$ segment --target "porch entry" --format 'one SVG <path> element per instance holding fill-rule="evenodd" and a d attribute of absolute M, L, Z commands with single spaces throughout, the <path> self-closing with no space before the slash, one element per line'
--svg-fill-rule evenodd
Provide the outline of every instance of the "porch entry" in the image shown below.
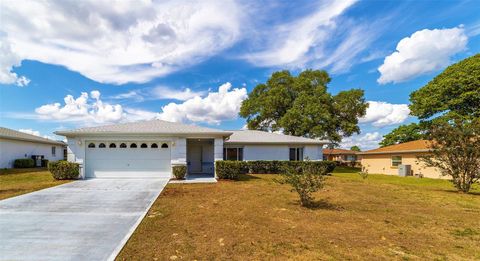
<path fill-rule="evenodd" d="M 187 162 L 188 174 L 198 175 L 199 174 L 203 174 L 214 175 L 214 139 L 187 139 Z"/>

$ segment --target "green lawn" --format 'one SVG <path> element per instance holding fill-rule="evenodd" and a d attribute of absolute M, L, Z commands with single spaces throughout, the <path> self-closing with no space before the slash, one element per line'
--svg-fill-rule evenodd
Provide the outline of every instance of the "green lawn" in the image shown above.
<path fill-rule="evenodd" d="M 32 169 L 0 169 L 0 200 L 3 199 L 16 196 L 38 190 L 62 184 L 69 182 L 70 181 L 60 181 L 54 180 L 51 173 L 44 168 L 34 168 Z"/>
<path fill-rule="evenodd" d="M 273 182 L 277 175 L 243 175 L 241 181 L 221 181 L 216 184 L 169 184 L 158 198 L 117 259 L 122 260 L 166 260 L 170 259 L 195 260 L 347 260 L 355 259 L 372 260 L 465 260 L 480 259 L 480 190 L 477 185 L 472 194 L 456 193 L 449 181 L 377 175 L 369 175 L 365 181 L 357 173 L 338 173 L 338 168 L 333 175 L 328 177 L 325 189 L 317 193 L 318 208 L 308 209 L 299 206 L 296 194 L 289 191 L 288 185 L 280 185 Z"/>

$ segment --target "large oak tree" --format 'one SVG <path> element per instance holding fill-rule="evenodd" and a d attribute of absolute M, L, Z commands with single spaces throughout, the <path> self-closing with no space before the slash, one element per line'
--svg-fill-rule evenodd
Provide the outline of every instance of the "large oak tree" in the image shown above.
<path fill-rule="evenodd" d="M 346 91 L 342 91 L 335 95 L 330 94 L 327 90 L 327 86 L 331 79 L 325 70 L 307 70 L 302 72 L 298 76 L 294 76 L 288 71 L 281 71 L 273 73 L 266 83 L 258 84 L 242 104 L 239 115 L 246 118 L 248 129 L 253 129 L 269 131 L 282 131 L 287 134 L 312 138 L 326 139 L 339 143 L 343 137 L 347 137 L 355 133 L 359 133 L 358 118 L 364 116 L 368 106 L 364 98 L 364 91 L 360 89 L 353 89 Z"/>

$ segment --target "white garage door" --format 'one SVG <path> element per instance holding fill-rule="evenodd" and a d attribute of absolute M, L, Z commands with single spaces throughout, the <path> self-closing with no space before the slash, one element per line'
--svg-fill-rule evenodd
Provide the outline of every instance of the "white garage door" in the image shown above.
<path fill-rule="evenodd" d="M 170 148 L 170 144 L 166 143 L 148 142 L 122 142 L 86 142 L 85 176 L 88 178 L 170 178 L 171 174 Z"/>

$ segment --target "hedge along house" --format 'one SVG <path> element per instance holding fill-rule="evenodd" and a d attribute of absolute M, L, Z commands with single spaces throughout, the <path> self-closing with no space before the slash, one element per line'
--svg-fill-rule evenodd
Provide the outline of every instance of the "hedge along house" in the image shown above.
<path fill-rule="evenodd" d="M 230 160 L 302 160 L 308 157 L 311 160 L 322 160 L 322 146 L 328 142 L 304 138 L 258 131 L 226 131 L 159 120 L 152 120 L 129 123 L 85 128 L 67 131 L 59 131 L 55 134 L 66 136 L 68 145 L 68 161 L 82 164 L 81 173 L 81 178 L 170 178 L 173 165 L 186 165 L 188 175 L 203 174 L 215 175 L 214 162 L 225 159 Z"/>
<path fill-rule="evenodd" d="M 429 152 L 429 141 L 425 140 L 418 140 L 384 147 L 358 153 L 361 157 L 361 163 L 363 171 L 374 174 L 399 175 L 399 165 L 410 165 L 411 169 L 410 176 L 416 176 L 432 178 L 447 178 L 449 177 L 442 176 L 436 168 L 427 167 L 416 157 L 430 153 Z"/>
<path fill-rule="evenodd" d="M 55 161 L 64 159 L 64 149 L 66 148 L 66 144 L 60 141 L 56 141 L 6 128 L 0 126 L 0 168 L 12 168 L 14 160 L 18 159 L 33 158 L 44 159 L 52 161 Z"/>

